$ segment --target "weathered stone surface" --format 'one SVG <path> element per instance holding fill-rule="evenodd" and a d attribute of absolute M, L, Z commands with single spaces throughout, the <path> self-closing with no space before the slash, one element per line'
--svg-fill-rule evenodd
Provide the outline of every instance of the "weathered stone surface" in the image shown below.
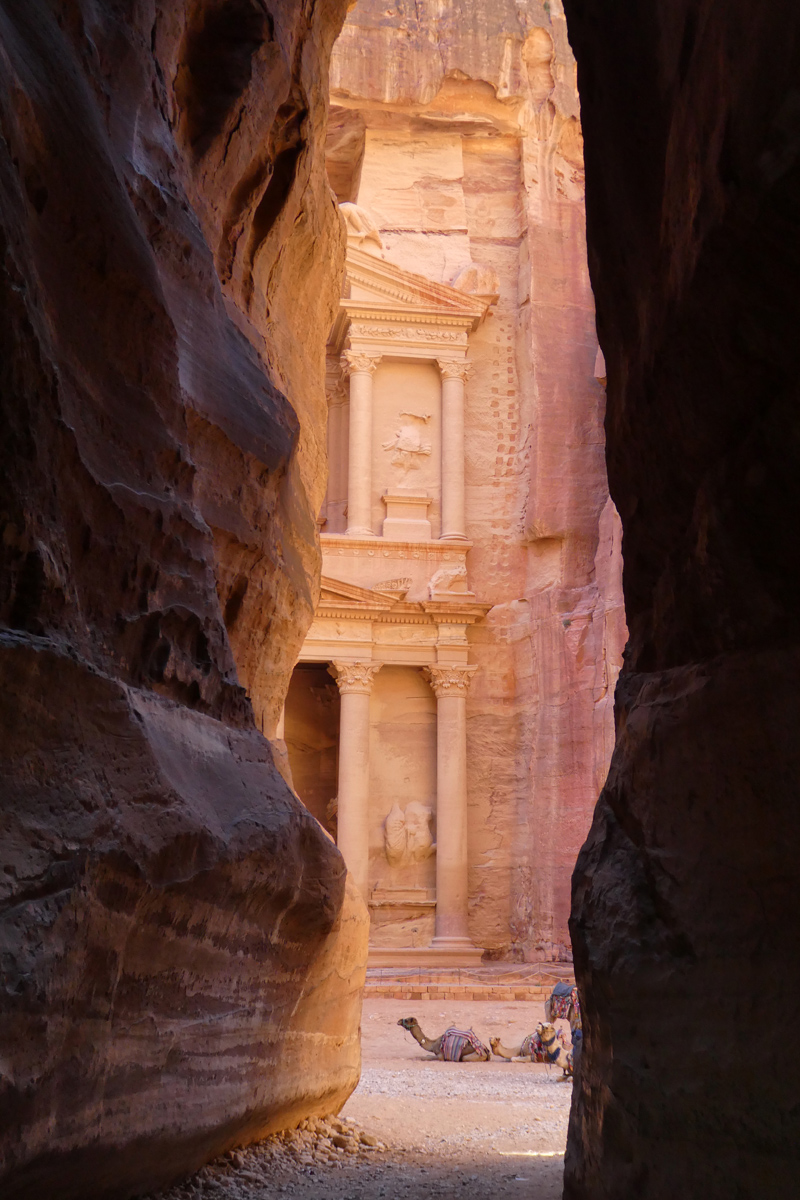
<path fill-rule="evenodd" d="M 585 1046 L 566 1163 L 566 1195 L 572 1200 L 642 1200 L 796 1194 L 800 1152 L 797 1020 L 799 926 L 796 882 L 800 784 L 796 527 L 800 504 L 798 295 L 800 230 L 797 79 L 800 74 L 800 15 L 789 2 L 757 10 L 738 3 L 605 5 L 589 0 L 567 0 L 570 34 L 578 58 L 586 149 L 590 263 L 608 375 L 607 439 L 610 484 L 625 530 L 625 602 L 632 636 L 617 699 L 617 742 L 609 779 L 575 872 L 572 927 L 576 970 L 583 998 Z"/>
<path fill-rule="evenodd" d="M 595 376 L 594 305 L 586 266 L 582 150 L 574 65 L 561 4 L 527 0 L 398 3 L 357 0 L 334 49 L 330 77 L 336 126 L 329 143 L 332 178 L 342 199 L 355 200 L 376 220 L 388 261 L 448 285 L 468 277 L 474 263 L 490 268 L 500 299 L 468 342 L 473 371 L 466 385 L 466 474 L 469 589 L 492 607 L 486 621 L 469 628 L 470 661 L 479 664 L 468 697 L 470 932 L 475 942 L 497 958 L 569 958 L 569 878 L 608 766 L 613 736 L 613 691 L 626 634 L 622 604 L 619 524 L 608 496 L 603 450 L 604 393 Z M 413 386 L 407 374 L 395 383 L 431 411 L 440 386 L 435 369 L 420 366 Z M 414 475 L 434 498 L 430 509 L 436 535 L 435 463 L 440 450 L 432 432 L 432 455 Z M 408 598 L 419 599 L 425 555 L 391 569 L 414 578 Z M 387 566 L 360 560 L 353 569 L 363 586 L 376 586 Z M 376 410 L 391 382 L 388 365 L 375 375 Z M 334 554 L 325 572 L 335 574 Z M 413 921 L 421 938 L 425 922 Z"/>
<path fill-rule="evenodd" d="M 0 1134 L 3 1196 L 123 1196 L 160 1183 L 236 1142 L 341 1103 L 358 1078 L 358 997 L 366 939 L 364 908 L 346 887 L 341 857 L 280 778 L 258 727 L 271 734 L 288 674 L 312 613 L 319 561 L 315 517 L 324 484 L 324 342 L 338 290 L 342 235 L 318 155 L 326 113 L 326 60 L 346 5 L 229 0 L 163 5 L 36 5 L 8 0 L 1 5 L 0 338 L 2 573 L 0 577 L 0 669 L 4 872 L 0 886 Z"/>

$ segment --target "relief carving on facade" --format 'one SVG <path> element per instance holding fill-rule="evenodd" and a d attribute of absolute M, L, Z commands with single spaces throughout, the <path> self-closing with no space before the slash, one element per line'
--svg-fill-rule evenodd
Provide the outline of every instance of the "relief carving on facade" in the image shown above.
<path fill-rule="evenodd" d="M 469 295 L 484 296 L 491 296 L 495 301 L 498 297 L 500 288 L 498 273 L 493 267 L 482 263 L 471 262 L 461 269 L 451 285 L 456 290 Z"/>
<path fill-rule="evenodd" d="M 344 202 L 339 205 L 339 210 L 344 218 L 347 231 L 348 240 L 353 242 L 363 249 L 367 249 L 367 243 L 372 243 L 379 249 L 383 249 L 383 242 L 377 225 L 371 214 L 364 208 L 350 202 Z"/>
<path fill-rule="evenodd" d="M 412 586 L 413 581 L 411 577 L 399 577 L 382 581 L 373 585 L 374 590 L 393 593 L 399 596 L 404 596 Z"/>
<path fill-rule="evenodd" d="M 455 330 L 448 330 L 437 327 L 423 328 L 410 326 L 376 325 L 366 325 L 353 322 L 350 331 L 352 338 L 379 338 L 402 339 L 410 341 L 428 341 L 458 343 L 467 346 L 467 335 Z"/>
<path fill-rule="evenodd" d="M 436 593 L 449 592 L 457 593 L 459 589 L 466 590 L 467 575 L 467 568 L 463 563 L 448 567 L 443 567 L 436 571 L 430 580 L 428 586 L 429 595 L 432 599 Z"/>
<path fill-rule="evenodd" d="M 382 448 L 391 455 L 391 464 L 399 469 L 404 478 L 411 469 L 419 469 L 420 459 L 430 456 L 432 452 L 431 442 L 422 442 L 422 429 L 417 425 L 411 424 L 410 421 L 420 422 L 423 427 L 431 418 L 431 414 L 419 414 L 408 412 L 400 412 L 399 417 L 409 419 L 400 426 L 392 438 L 382 444 Z"/>
<path fill-rule="evenodd" d="M 341 382 L 333 384 L 326 387 L 326 397 L 329 407 L 333 407 L 341 405 L 347 402 L 348 398 L 347 391 Z"/>
<path fill-rule="evenodd" d="M 384 827 L 385 854 L 390 866 L 401 866 L 420 863 L 432 856 L 436 849 L 430 829 L 433 813 L 433 809 L 415 801 L 411 801 L 403 811 L 396 802 L 385 819 Z"/>

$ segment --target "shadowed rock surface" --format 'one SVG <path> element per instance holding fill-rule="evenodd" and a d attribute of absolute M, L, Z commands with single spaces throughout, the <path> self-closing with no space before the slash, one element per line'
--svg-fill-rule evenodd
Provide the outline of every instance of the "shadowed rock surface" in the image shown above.
<path fill-rule="evenodd" d="M 566 1163 L 566 1196 L 571 1200 L 796 1196 L 800 1160 L 800 1060 L 797 1047 L 798 953 L 797 855 L 800 844 L 800 699 L 796 611 L 800 572 L 795 548 L 800 507 L 800 341 L 797 330 L 800 313 L 800 14 L 787 0 L 766 7 L 727 2 L 599 4 L 593 0 L 565 0 L 571 40 L 578 62 L 586 156 L 588 249 L 608 378 L 607 440 L 610 487 L 624 526 L 624 593 L 631 638 L 617 694 L 617 744 L 608 781 L 574 875 L 572 936 L 584 1007 L 585 1046 Z"/>
<path fill-rule="evenodd" d="M 0 524 L 0 716 L 3 870 L 0 876 L 0 1189 L 5 1197 L 118 1197 L 159 1185 L 232 1145 L 310 1114 L 336 1110 L 358 1080 L 360 997 L 367 917 L 348 885 L 339 853 L 283 783 L 267 740 L 313 608 L 318 562 L 315 516 L 324 486 L 324 342 L 338 292 L 342 237 L 318 152 L 324 135 L 327 57 L 346 10 L 343 0 L 307 5 L 249 0 L 107 5 L 0 2 Z"/>

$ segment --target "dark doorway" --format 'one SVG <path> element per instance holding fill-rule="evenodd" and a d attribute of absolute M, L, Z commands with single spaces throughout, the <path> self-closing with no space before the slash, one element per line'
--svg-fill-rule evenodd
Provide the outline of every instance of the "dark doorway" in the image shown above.
<path fill-rule="evenodd" d="M 299 797 L 324 828 L 335 838 L 336 832 L 335 799 L 337 794 L 340 699 L 337 686 L 324 663 L 301 663 L 295 667 L 288 691 L 285 708 L 285 739 L 294 786 Z"/>

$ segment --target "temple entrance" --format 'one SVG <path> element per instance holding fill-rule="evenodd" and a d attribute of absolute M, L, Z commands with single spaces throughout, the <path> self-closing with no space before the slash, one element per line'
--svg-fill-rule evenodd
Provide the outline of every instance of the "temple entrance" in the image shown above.
<path fill-rule="evenodd" d="M 329 662 L 301 662 L 295 667 L 285 704 L 283 730 L 294 788 L 302 801 L 338 844 L 371 914 L 370 965 L 445 966 L 479 965 L 481 952 L 466 937 L 467 899 L 466 818 L 466 692 L 471 672 L 468 667 L 394 663 L 371 660 L 336 659 Z"/>

